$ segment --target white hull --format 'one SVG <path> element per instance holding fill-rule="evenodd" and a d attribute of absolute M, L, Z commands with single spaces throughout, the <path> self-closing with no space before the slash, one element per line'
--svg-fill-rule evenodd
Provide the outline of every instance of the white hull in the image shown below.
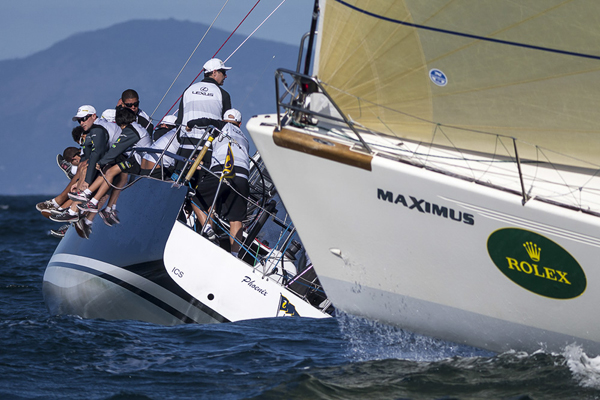
<path fill-rule="evenodd" d="M 600 255 L 600 217 L 534 200 L 522 205 L 521 195 L 456 178 L 386 157 L 361 155 L 346 148 L 332 156 L 328 149 L 345 142 L 326 136 L 321 136 L 327 143 L 315 141 L 310 137 L 295 149 L 274 143 L 274 117 L 259 116 L 250 121 L 247 127 L 268 168 L 312 260 L 328 295 L 337 309 L 399 326 L 415 332 L 496 351 L 515 350 L 533 351 L 542 348 L 557 352 L 570 342 L 582 345 L 589 354 L 600 354 L 600 332 L 595 321 L 595 310 L 600 301 L 600 270 L 597 266 Z M 537 262 L 521 257 L 516 263 L 526 262 L 524 270 L 506 271 L 510 262 L 518 257 L 512 251 L 523 251 L 523 241 L 516 240 L 516 246 L 506 246 L 492 234 L 498 231 L 548 240 L 542 248 L 541 261 Z M 554 251 L 570 254 L 583 272 L 584 276 L 575 267 L 562 266 L 548 256 Z M 499 263 L 492 260 L 492 253 L 499 255 Z M 307 132 L 297 131 L 294 135 L 301 136 Z"/>
<path fill-rule="evenodd" d="M 312 306 L 284 287 L 274 277 L 265 277 L 262 272 L 263 268 L 259 263 L 258 268 L 253 268 L 224 250 L 198 235 L 180 222 L 176 222 L 165 248 L 165 267 L 170 277 L 188 293 L 231 321 L 276 317 L 298 316 L 316 318 L 330 318 L 328 314 Z"/>

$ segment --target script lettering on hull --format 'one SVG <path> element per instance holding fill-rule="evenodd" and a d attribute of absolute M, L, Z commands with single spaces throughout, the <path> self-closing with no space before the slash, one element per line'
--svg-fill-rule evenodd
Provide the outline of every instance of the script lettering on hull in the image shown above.
<path fill-rule="evenodd" d="M 248 286 L 264 296 L 267 296 L 268 293 L 267 290 L 262 288 L 258 286 L 254 280 L 248 276 L 246 276 L 242 279 L 241 283 L 246 283 Z"/>

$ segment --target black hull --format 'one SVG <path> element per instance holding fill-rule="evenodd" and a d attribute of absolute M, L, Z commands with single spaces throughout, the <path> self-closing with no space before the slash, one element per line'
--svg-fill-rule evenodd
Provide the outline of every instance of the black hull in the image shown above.
<path fill-rule="evenodd" d="M 57 248 L 47 267 L 44 277 L 43 292 L 45 302 L 51 315 L 76 315 L 86 318 L 98 318 L 110 320 L 123 319 L 137 320 L 165 325 L 173 325 L 185 323 L 206 323 L 229 322 L 226 318 L 216 312 L 181 289 L 166 272 L 163 259 L 165 246 L 187 192 L 186 187 L 177 187 L 170 183 L 143 177 L 129 188 L 122 192 L 117 204 L 121 223 L 110 227 L 104 224 L 99 215 L 94 219 L 90 239 L 82 239 L 73 227 L 69 229 Z"/>

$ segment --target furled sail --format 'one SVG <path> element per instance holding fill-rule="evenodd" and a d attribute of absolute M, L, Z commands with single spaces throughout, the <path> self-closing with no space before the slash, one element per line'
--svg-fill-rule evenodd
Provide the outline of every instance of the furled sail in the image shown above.
<path fill-rule="evenodd" d="M 523 145 L 523 157 L 540 159 L 537 146 L 558 154 L 568 154 L 571 158 L 558 157 L 561 164 L 592 167 L 600 164 L 600 7 L 595 1 L 581 0 L 320 0 L 321 18 L 315 72 L 341 109 L 356 122 L 378 132 L 403 138 L 454 146 L 463 149 L 493 153 L 497 145 L 497 135 L 517 138 L 519 142 L 536 146 Z"/>

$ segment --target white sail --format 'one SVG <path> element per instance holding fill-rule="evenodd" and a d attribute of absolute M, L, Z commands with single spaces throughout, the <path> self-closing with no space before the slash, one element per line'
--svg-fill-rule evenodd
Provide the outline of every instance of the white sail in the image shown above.
<path fill-rule="evenodd" d="M 322 0 L 318 48 L 315 72 L 344 113 L 354 121 L 374 131 L 403 138 L 477 151 L 493 153 L 498 146 L 496 135 L 519 139 L 520 143 L 519 151 L 524 158 L 540 159 L 538 145 L 554 163 L 591 167 L 597 166 L 600 152 L 600 48 L 600 6 L 594 2 L 554 0 L 535 1 L 461 0 L 383 0 L 361 1 Z M 568 154 L 570 158 L 562 157 L 557 154 Z"/>

